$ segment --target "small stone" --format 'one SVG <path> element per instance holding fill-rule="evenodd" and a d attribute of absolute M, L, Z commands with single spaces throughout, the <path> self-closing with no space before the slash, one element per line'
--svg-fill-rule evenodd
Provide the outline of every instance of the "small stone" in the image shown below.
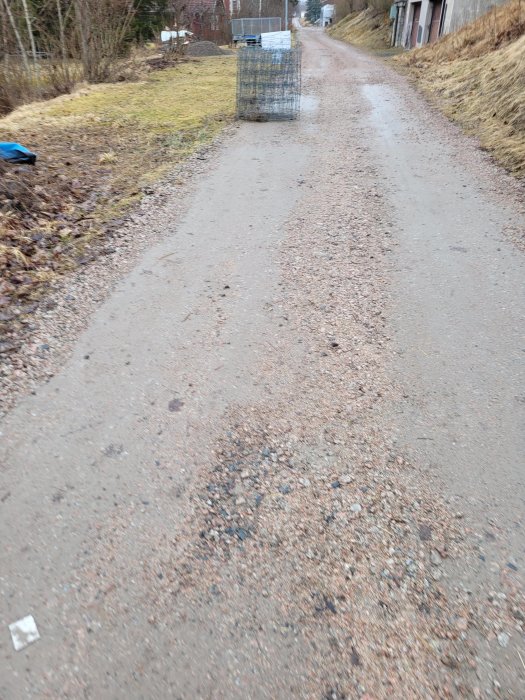
<path fill-rule="evenodd" d="M 445 654 L 441 656 L 441 662 L 446 666 L 450 668 L 454 669 L 458 668 L 458 663 L 457 659 L 453 656 L 449 654 Z"/>
<path fill-rule="evenodd" d="M 328 610 L 334 614 L 336 614 L 337 610 L 335 605 L 333 601 L 326 596 L 324 596 L 324 600 L 327 611 Z"/>
<path fill-rule="evenodd" d="M 343 484 L 348 484 L 352 482 L 353 478 L 350 474 L 344 474 L 340 476 L 339 481 Z"/>
<path fill-rule="evenodd" d="M 340 488 L 341 484 L 339 480 L 335 480 L 335 481 L 331 483 L 331 488 L 335 489 Z"/>
<path fill-rule="evenodd" d="M 243 470 L 240 474 L 240 478 L 243 479 L 245 479 L 249 477 L 250 476 L 250 472 L 247 470 Z"/>
<path fill-rule="evenodd" d="M 362 508 L 360 504 L 359 503 L 355 503 L 350 507 L 350 511 L 354 513 L 357 513 L 361 512 Z"/>
<path fill-rule="evenodd" d="M 361 664 L 360 657 L 357 651 L 354 646 L 352 646 L 351 653 L 350 661 L 353 666 L 360 666 Z"/>
<path fill-rule="evenodd" d="M 433 549 L 430 554 L 430 559 L 431 563 L 435 566 L 440 566 L 442 562 L 442 558 L 438 551 Z"/>
<path fill-rule="evenodd" d="M 429 541 L 432 537 L 432 528 L 429 526 L 425 524 L 420 524 L 419 527 L 419 537 L 421 541 Z"/>
<path fill-rule="evenodd" d="M 465 618 L 460 617 L 456 622 L 456 626 L 459 631 L 466 631 L 468 627 L 468 620 Z"/>
<path fill-rule="evenodd" d="M 13 352 L 13 351 L 17 350 L 18 346 L 15 344 L 11 342 L 7 341 L 0 341 L 0 354 L 5 353 Z"/>
<path fill-rule="evenodd" d="M 184 402 L 178 398 L 174 398 L 169 402 L 168 407 L 169 411 L 172 412 L 179 412 L 182 408 L 184 406 Z"/>
<path fill-rule="evenodd" d="M 290 493 L 291 492 L 291 488 L 288 484 L 284 484 L 279 486 L 278 489 L 280 492 L 281 493 L 285 495 Z"/>
<path fill-rule="evenodd" d="M 507 647 L 510 640 L 510 636 L 507 633 L 503 632 L 497 635 L 499 636 L 497 637 L 499 645 L 503 648 Z"/>
<path fill-rule="evenodd" d="M 237 528 L 236 533 L 236 534 L 239 539 L 239 540 L 244 541 L 248 536 L 249 535 L 248 531 L 243 528 Z"/>
<path fill-rule="evenodd" d="M 238 505 L 242 505 L 246 502 L 244 497 L 240 496 L 238 496 L 235 500 L 235 505 L 240 506 Z"/>

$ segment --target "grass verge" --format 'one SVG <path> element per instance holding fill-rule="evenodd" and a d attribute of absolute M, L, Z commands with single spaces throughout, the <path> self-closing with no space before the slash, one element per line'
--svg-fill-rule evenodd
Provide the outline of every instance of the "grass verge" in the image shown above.
<path fill-rule="evenodd" d="M 139 200 L 145 188 L 200 146 L 209 142 L 234 115 L 235 75 L 236 64 L 234 57 L 213 57 L 184 62 L 164 70 L 152 72 L 141 82 L 91 86 L 79 89 L 76 93 L 21 107 L 0 121 L 1 140 L 21 142 L 39 155 L 36 167 L 0 164 L 0 323 L 7 322 L 10 316 L 9 308 L 15 303 L 20 309 L 39 296 L 56 276 L 78 264 L 90 249 L 96 250 L 96 240 L 101 238 L 106 224 Z"/>

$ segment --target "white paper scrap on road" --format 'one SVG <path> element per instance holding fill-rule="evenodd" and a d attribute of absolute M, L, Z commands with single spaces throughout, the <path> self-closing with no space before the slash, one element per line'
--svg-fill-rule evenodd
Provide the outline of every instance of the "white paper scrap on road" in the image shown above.
<path fill-rule="evenodd" d="M 9 628 L 13 644 L 15 650 L 19 651 L 41 638 L 40 637 L 33 615 L 29 615 L 9 625 Z"/>
<path fill-rule="evenodd" d="M 278 32 L 269 32 L 261 34 L 261 47 L 264 49 L 291 49 L 291 31 L 280 31 Z"/>

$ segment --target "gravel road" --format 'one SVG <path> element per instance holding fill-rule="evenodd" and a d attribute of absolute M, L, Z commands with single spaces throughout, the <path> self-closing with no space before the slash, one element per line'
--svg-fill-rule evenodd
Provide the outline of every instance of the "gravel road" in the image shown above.
<path fill-rule="evenodd" d="M 54 306 L 34 318 L 34 344 L 26 346 L 2 375 L 2 396 L 11 407 L 0 425 L 0 510 L 4 543 L 0 561 L 0 699 L 299 698 L 522 698 L 525 681 L 523 349 L 523 190 L 382 63 L 314 30 L 304 30 L 304 99 L 300 122 L 240 125 L 185 167 L 185 189 L 174 175 L 125 225 L 116 252 L 70 277 L 54 297 Z M 33 614 L 41 639 L 16 653 L 7 625 Z"/>

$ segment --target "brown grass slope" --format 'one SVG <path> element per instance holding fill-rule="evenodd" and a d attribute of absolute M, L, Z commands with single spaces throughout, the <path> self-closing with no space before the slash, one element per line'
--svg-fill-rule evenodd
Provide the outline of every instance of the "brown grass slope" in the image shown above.
<path fill-rule="evenodd" d="M 398 56 L 394 60 L 397 65 L 405 68 L 428 95 L 432 97 L 447 116 L 459 122 L 466 131 L 478 137 L 482 147 L 492 153 L 499 162 L 519 177 L 525 177 L 525 1 L 514 0 L 495 9 L 453 34 L 448 35 L 435 44 Z"/>
<path fill-rule="evenodd" d="M 371 7 L 363 11 L 350 14 L 345 17 L 332 28 L 328 31 L 333 37 L 361 47 L 373 50 L 380 50 L 390 47 L 391 27 L 388 14 L 383 11 Z"/>

